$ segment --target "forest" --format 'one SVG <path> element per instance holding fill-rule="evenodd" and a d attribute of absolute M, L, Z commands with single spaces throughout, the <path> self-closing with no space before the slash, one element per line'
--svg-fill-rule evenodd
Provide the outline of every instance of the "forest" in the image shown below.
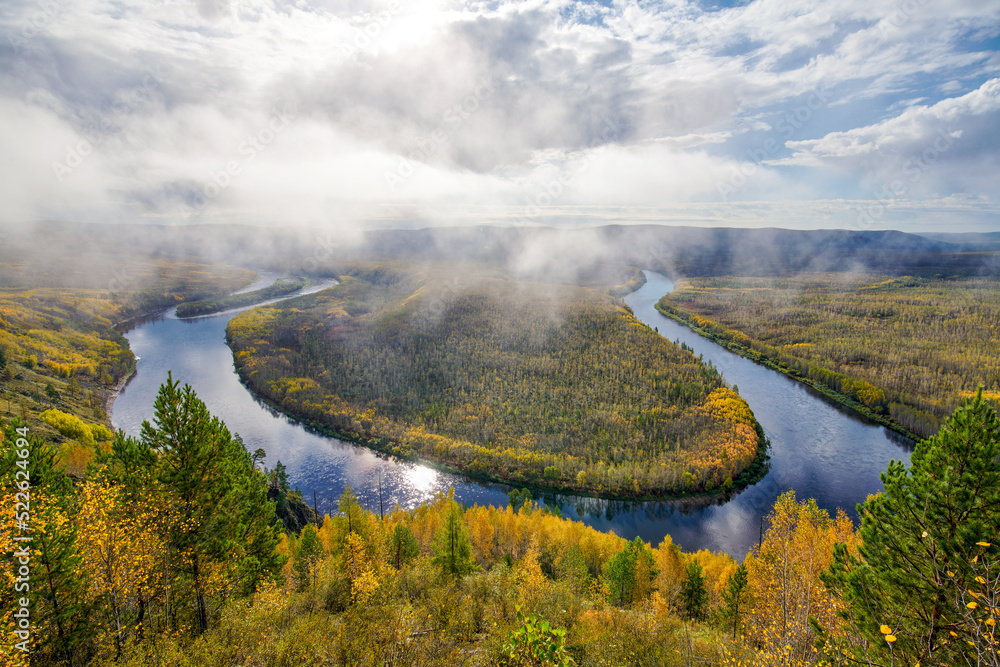
<path fill-rule="evenodd" d="M 666 537 L 658 546 L 597 531 L 527 502 L 518 509 L 459 505 L 449 492 L 417 507 L 378 514 L 362 509 L 348 487 L 336 512 L 295 532 L 282 531 L 267 495 L 283 483 L 185 386 L 169 378 L 156 397 L 154 416 L 136 438 L 117 435 L 76 484 L 60 468 L 53 446 L 17 419 L 0 421 L 0 482 L 9 526 L 30 480 L 30 511 L 18 528 L 3 531 L 0 641 L 6 665 L 39 665 L 231 666 L 242 665 L 639 665 L 998 665 L 1000 603 L 1000 418 L 981 394 L 968 398 L 936 435 L 918 444 L 909 468 L 894 461 L 884 475 L 885 490 L 860 505 L 860 526 L 788 491 L 777 500 L 767 519 L 767 531 L 742 564 L 721 553 L 684 553 Z M 25 559 L 31 563 L 27 576 L 18 575 Z M 13 541 L 29 534 L 29 548 Z M 19 601 L 30 590 L 30 609 Z M 30 613 L 30 631 L 19 619 Z"/>
<path fill-rule="evenodd" d="M 166 257 L 56 251 L 50 246 L 12 252 L 0 245 L 0 402 L 0 483 L 7 528 L 0 533 L 0 665 L 517 665 L 999 665 L 996 621 L 1000 608 L 1000 423 L 990 400 L 998 389 L 984 378 L 936 398 L 955 413 L 941 412 L 940 431 L 918 444 L 908 467 L 894 461 L 884 475 L 884 491 L 859 505 L 859 523 L 787 492 L 772 507 L 759 542 L 741 563 L 722 553 L 686 553 L 666 537 L 658 545 L 595 530 L 517 496 L 504 507 L 463 506 L 449 493 L 419 506 L 365 511 L 349 490 L 329 516 L 317 517 L 296 497 L 282 466 L 263 468 L 261 450 L 251 452 L 190 390 L 172 379 L 159 391 L 152 418 L 135 438 L 112 432 L 105 407 L 135 362 L 116 326 L 189 299 L 212 299 L 253 282 L 253 271 Z M 586 460 L 617 470 L 640 416 L 664 401 L 677 401 L 680 425 L 644 420 L 642 429 L 697 429 L 710 409 L 723 415 L 721 428 L 753 418 L 735 392 L 725 393 L 716 372 L 636 321 L 614 298 L 594 288 L 532 283 L 525 277 L 468 264 L 438 280 L 411 264 L 337 262 L 321 269 L 342 277 L 339 288 L 246 313 L 242 330 L 230 331 L 273 359 L 285 395 L 322 396 L 324 363 L 383 364 L 393 392 L 375 382 L 352 384 L 394 420 L 409 419 L 426 443 L 447 444 L 476 435 L 517 436 L 553 421 L 580 434 L 598 428 L 600 458 Z M 944 314 L 936 321 L 930 308 L 909 314 L 939 337 L 961 315 L 970 337 L 960 348 L 973 351 L 996 330 L 977 323 L 980 304 L 992 309 L 990 298 L 962 279 L 905 278 L 914 301 L 927 300 Z M 631 373 L 654 392 L 631 396 L 619 422 L 602 413 L 619 409 L 593 375 L 570 387 L 549 376 L 575 371 L 561 345 L 621 382 Z M 534 487 L 560 483 L 544 456 L 574 446 L 542 428 L 523 478 Z M 507 422 L 448 403 L 448 395 L 486 388 L 532 410 L 514 411 L 501 401 L 484 405 Z M 345 419 L 329 429 L 358 425 L 357 438 L 381 449 L 407 444 L 380 439 L 374 407 L 358 415 L 344 402 Z M 413 395 L 401 389 L 414 377 L 425 379 L 413 390 L 440 396 L 438 408 L 413 414 Z M 948 311 L 933 292 L 967 284 L 969 300 Z M 524 392 L 529 380 L 560 400 L 558 411 Z M 566 396 L 578 396 L 594 423 L 561 406 Z M 874 276 L 865 285 L 892 295 L 897 278 Z M 422 372 L 429 362 L 444 364 L 450 384 Z M 719 320 L 677 312 L 707 333 Z M 461 366 L 449 358 L 453 349 L 468 355 Z M 643 456 L 667 456 L 650 444 Z M 383 352 L 365 350 L 375 340 Z"/>
<path fill-rule="evenodd" d="M 231 309 L 252 305 L 273 299 L 292 294 L 306 287 L 308 281 L 300 279 L 278 279 L 271 286 L 248 292 L 242 292 L 214 299 L 207 299 L 186 301 L 178 305 L 176 312 L 178 317 L 194 317 L 207 315 Z"/>
<path fill-rule="evenodd" d="M 831 392 L 854 408 L 912 435 L 924 437 L 936 432 L 942 423 L 979 385 L 985 386 L 987 397 L 1000 400 L 1000 285 L 995 278 L 894 277 L 863 274 L 804 274 L 793 277 L 769 278 L 686 278 L 658 303 L 658 309 L 734 350 Z"/>
<path fill-rule="evenodd" d="M 0 343 L 0 409 L 9 417 L 17 415 L 34 430 L 58 443 L 60 459 L 68 470 L 79 477 L 96 450 L 111 439 L 108 411 L 117 387 L 134 371 L 135 358 L 117 327 L 130 320 L 160 311 L 181 301 L 226 293 L 252 282 L 257 274 L 245 269 L 142 257 L 114 257 L 114 268 L 101 268 L 101 264 L 67 258 L 60 271 L 42 271 L 27 258 L 3 257 L 0 271 Z"/>
<path fill-rule="evenodd" d="M 765 439 L 746 402 L 724 384 L 717 370 L 641 323 L 617 299 L 593 289 L 516 280 L 476 264 L 449 271 L 402 263 L 359 267 L 330 290 L 241 313 L 230 321 L 227 333 L 238 371 L 248 386 L 274 404 L 310 424 L 404 458 L 417 457 L 473 474 L 518 483 L 617 497 L 640 497 L 731 488 L 762 453 Z"/>

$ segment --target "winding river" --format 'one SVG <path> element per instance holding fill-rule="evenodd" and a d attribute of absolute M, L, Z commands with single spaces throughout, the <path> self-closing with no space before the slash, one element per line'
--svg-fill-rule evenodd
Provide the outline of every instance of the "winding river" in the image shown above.
<path fill-rule="evenodd" d="M 638 318 L 671 340 L 684 342 L 707 361 L 711 361 L 746 399 L 771 442 L 770 471 L 760 482 L 730 496 L 671 501 L 625 502 L 546 493 L 536 500 L 560 508 L 563 515 L 629 538 L 639 536 L 656 546 L 666 534 L 687 551 L 702 549 L 725 551 L 740 560 L 759 538 L 760 522 L 780 494 L 793 488 L 800 498 L 815 497 L 820 507 L 833 511 L 843 507 L 854 517 L 856 504 L 881 487 L 879 475 L 893 458 L 908 461 L 912 442 L 878 425 L 866 421 L 798 382 L 732 353 L 658 313 L 653 305 L 674 287 L 671 280 L 649 271 L 646 285 L 624 298 Z M 251 449 L 264 448 L 268 467 L 280 460 L 308 503 L 315 501 L 321 511 L 334 512 L 338 495 L 350 484 L 362 504 L 377 512 L 399 505 L 408 509 L 454 486 L 456 499 L 466 504 L 505 505 L 508 486 L 475 481 L 418 464 L 396 461 L 356 445 L 320 435 L 257 400 L 239 381 L 224 335 L 228 321 L 238 310 L 182 321 L 170 311 L 139 324 L 125 334 L 138 360 L 137 371 L 113 403 L 112 424 L 130 435 L 138 435 L 141 422 L 152 417 L 154 396 L 170 369 L 175 379 L 191 385 L 213 414 L 220 417 Z M 251 290 L 271 284 L 275 276 L 264 276 Z"/>

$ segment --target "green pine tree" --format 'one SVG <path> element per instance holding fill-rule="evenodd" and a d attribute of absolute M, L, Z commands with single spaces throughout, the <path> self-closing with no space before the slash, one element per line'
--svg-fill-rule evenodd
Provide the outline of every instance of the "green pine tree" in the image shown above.
<path fill-rule="evenodd" d="M 885 490 L 859 506 L 861 546 L 856 557 L 839 544 L 825 582 L 848 606 L 843 615 L 853 633 L 865 640 L 863 646 L 830 646 L 835 653 L 870 664 L 976 664 L 977 651 L 982 649 L 976 623 L 969 622 L 969 611 L 977 606 L 973 594 L 980 589 L 981 573 L 1000 569 L 997 544 L 1000 531 L 1000 420 L 979 391 L 951 416 L 936 435 L 919 443 L 912 455 L 910 469 L 894 460 L 882 477 Z"/>
<path fill-rule="evenodd" d="M 651 592 L 651 585 L 658 572 L 654 567 L 655 559 L 641 538 L 637 537 L 632 541 L 627 543 L 623 549 L 610 559 L 605 567 L 605 577 L 610 592 L 609 599 L 612 604 L 626 606 L 642 600 Z"/>
<path fill-rule="evenodd" d="M 477 567 L 472 557 L 472 547 L 468 532 L 463 521 L 463 511 L 460 505 L 454 501 L 450 501 L 444 523 L 436 534 L 434 542 L 434 554 L 433 562 L 441 568 L 444 574 L 449 575 L 460 576 L 470 573 Z"/>
<path fill-rule="evenodd" d="M 397 570 L 413 560 L 419 553 L 419 546 L 412 531 L 408 526 L 401 524 L 396 524 L 392 532 L 388 537 L 388 550 L 390 561 Z"/>
<path fill-rule="evenodd" d="M 741 565 L 728 577 L 726 585 L 721 594 L 723 602 L 722 618 L 727 624 L 731 623 L 733 630 L 733 638 L 736 638 L 740 622 L 742 618 L 744 608 L 748 603 L 747 599 L 748 573 L 745 565 Z"/>
<path fill-rule="evenodd" d="M 301 534 L 293 563 L 293 569 L 298 590 L 302 591 L 311 585 L 315 591 L 318 564 L 323 555 L 323 547 L 314 524 L 310 523 L 306 525 Z"/>
<path fill-rule="evenodd" d="M 688 619 L 698 621 L 704 619 L 708 610 L 708 592 L 702 566 L 696 560 L 692 560 L 687 566 L 685 578 L 682 582 L 680 596 L 683 612 Z"/>
<path fill-rule="evenodd" d="M 142 445 L 156 452 L 156 476 L 175 514 L 168 536 L 173 555 L 173 567 L 187 585 L 194 603 L 197 627 L 204 631 L 208 626 L 210 610 L 206 587 L 209 570 L 224 570 L 230 593 L 245 594 L 253 591 L 260 580 L 277 572 L 285 559 L 275 551 L 279 538 L 277 526 L 272 526 L 275 505 L 267 499 L 267 479 L 253 468 L 251 456 L 220 420 L 212 416 L 190 386 L 181 387 L 169 374 L 155 401 L 153 422 L 144 422 L 141 428 Z"/>
<path fill-rule="evenodd" d="M 289 489 L 289 482 L 286 468 L 279 459 L 275 465 L 274 469 L 268 472 L 269 482 L 272 487 L 280 493 L 286 493 Z"/>

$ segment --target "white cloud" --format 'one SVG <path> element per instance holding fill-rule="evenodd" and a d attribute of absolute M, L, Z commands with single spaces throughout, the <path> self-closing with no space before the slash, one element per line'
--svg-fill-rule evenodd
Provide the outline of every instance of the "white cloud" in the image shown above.
<path fill-rule="evenodd" d="M 194 213 L 200 221 L 256 218 L 272 222 L 377 217 L 388 208 L 435 220 L 453 219 L 470 204 L 517 210 L 534 201 L 552 173 L 573 175 L 551 206 L 667 206 L 718 200 L 719 186 L 741 170 L 754 173 L 731 199 L 820 201 L 870 191 L 925 147 L 942 125 L 956 138 L 947 152 L 948 174 L 925 174 L 902 198 L 989 195 L 997 175 L 995 128 L 999 61 L 996 52 L 974 45 L 1000 31 L 1000 6 L 971 0 L 938 4 L 923 0 L 763 0 L 708 13 L 691 0 L 654 4 L 521 0 L 503 3 L 450 0 L 183 0 L 154 4 L 132 0 L 95 0 L 83 5 L 10 0 L 0 15 L 0 131 L 9 157 L 3 168 L 4 218 L 169 219 L 213 193 Z M 746 162 L 762 133 L 776 134 L 782 115 L 819 87 L 831 100 L 783 149 L 756 165 Z M 95 131 L 102 139 L 82 164 L 60 182 L 50 166 Z M 265 130 L 276 112 L 294 107 L 296 119 L 250 158 L 245 143 Z M 219 176 L 234 160 L 239 173 Z M 386 184 L 402 169 L 403 183 Z M 229 178 L 216 194 L 211 184 Z M 800 177 L 805 165 L 818 174 Z"/>
<path fill-rule="evenodd" d="M 819 139 L 787 142 L 788 147 L 795 151 L 793 156 L 773 163 L 789 165 L 804 165 L 816 168 L 832 167 L 861 175 L 870 182 L 897 183 L 895 196 L 915 192 L 945 196 L 950 193 L 939 191 L 943 187 L 955 188 L 951 192 L 965 192 L 956 188 L 978 184 L 992 195 L 987 183 L 995 181 L 1000 164 L 997 160 L 1000 144 L 995 131 L 1000 124 L 1000 79 L 991 79 L 977 89 L 958 97 L 944 99 L 932 105 L 916 105 L 908 107 L 898 115 L 878 123 L 841 132 L 830 133 Z"/>

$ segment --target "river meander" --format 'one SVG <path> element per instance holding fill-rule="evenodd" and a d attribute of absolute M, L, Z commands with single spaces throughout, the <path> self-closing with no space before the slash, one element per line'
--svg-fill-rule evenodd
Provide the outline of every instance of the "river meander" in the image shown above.
<path fill-rule="evenodd" d="M 823 509 L 846 508 L 853 517 L 855 505 L 880 488 L 879 475 L 891 459 L 908 460 L 913 443 L 889 430 L 864 420 L 796 381 L 732 353 L 657 312 L 653 304 L 674 286 L 665 276 L 647 272 L 647 284 L 624 298 L 638 318 L 671 340 L 681 340 L 719 368 L 728 382 L 738 385 L 771 442 L 770 471 L 761 481 L 729 497 L 699 498 L 680 501 L 623 502 L 555 494 L 540 495 L 539 502 L 560 507 L 563 515 L 629 538 L 638 535 L 655 546 L 667 533 L 688 552 L 700 549 L 721 550 L 741 559 L 759 537 L 760 520 L 780 493 L 794 488 L 800 498 L 813 497 Z M 387 511 L 397 504 L 408 509 L 454 486 L 456 498 L 466 504 L 506 504 L 507 486 L 476 481 L 419 464 L 396 461 L 357 445 L 320 435 L 256 399 L 238 380 L 224 330 L 235 311 L 181 321 L 170 311 L 139 324 L 124 334 L 139 360 L 136 373 L 113 403 L 113 426 L 137 437 L 142 421 L 152 417 L 154 396 L 170 369 L 175 379 L 191 385 L 212 412 L 241 436 L 249 449 L 264 448 L 269 467 L 279 460 L 287 466 L 291 482 L 311 505 L 315 494 L 320 511 L 333 511 L 344 486 L 351 485 L 362 503 L 377 512 L 381 503 Z M 253 289 L 271 284 L 275 276 L 265 276 Z"/>

